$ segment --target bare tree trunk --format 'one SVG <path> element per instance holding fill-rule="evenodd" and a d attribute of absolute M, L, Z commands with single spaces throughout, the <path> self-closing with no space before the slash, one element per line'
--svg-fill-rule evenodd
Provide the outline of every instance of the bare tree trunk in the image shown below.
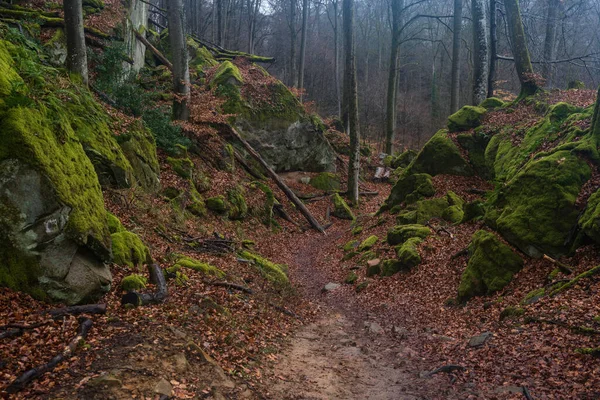
<path fill-rule="evenodd" d="M 459 97 L 459 90 L 460 56 L 461 40 L 462 18 L 462 0 L 454 0 L 453 37 L 452 62 L 451 71 L 451 92 L 450 113 L 455 113 L 458 109 L 460 100 Z"/>
<path fill-rule="evenodd" d="M 488 79 L 488 97 L 494 97 L 495 84 L 497 65 L 498 60 L 497 59 L 497 0 L 490 0 L 490 65 Z"/>
<path fill-rule="evenodd" d="M 340 77 L 339 54 L 339 14 L 339 0 L 334 0 L 333 4 L 334 6 L 334 46 L 335 56 L 334 54 L 335 62 L 335 77 L 336 95 L 338 110 L 338 117 L 341 118 L 342 116 L 342 106 L 340 86 Z"/>
<path fill-rule="evenodd" d="M 350 154 L 348 176 L 348 193 L 353 204 L 358 204 L 359 189 L 360 151 L 360 137 L 358 121 L 358 108 L 355 53 L 354 42 L 354 4 L 353 0 L 343 0 L 344 43 L 345 59 L 344 102 L 347 108 L 347 127 L 350 137 Z"/>
<path fill-rule="evenodd" d="M 300 53 L 299 67 L 298 74 L 298 83 L 297 85 L 299 89 L 304 89 L 304 74 L 305 66 L 306 46 L 307 34 L 308 16 L 308 12 L 309 4 L 308 0 L 303 0 L 302 26 L 301 44 Z M 302 102 L 302 93 L 300 99 Z"/>
<path fill-rule="evenodd" d="M 297 0 L 290 0 L 290 18 L 289 22 L 290 36 L 290 86 L 296 85 L 296 22 L 296 14 Z"/>
<path fill-rule="evenodd" d="M 555 45 L 557 18 L 558 10 L 560 6 L 560 0 L 548 0 L 548 7 L 546 29 L 544 48 L 544 62 L 542 65 L 542 74 L 546 81 L 546 87 L 552 87 L 552 66 L 551 62 L 555 59 Z"/>
<path fill-rule="evenodd" d="M 182 0 L 170 0 L 167 5 L 169 37 L 173 60 L 173 81 L 175 97 L 173 103 L 173 119 L 180 120 L 188 120 L 189 116 L 189 110 L 188 103 L 190 95 L 190 80 L 186 39 L 184 28 L 184 12 Z"/>
<path fill-rule="evenodd" d="M 488 51 L 487 28 L 484 0 L 472 0 L 473 36 L 473 41 L 474 45 L 473 52 L 474 73 L 473 80 L 473 104 L 477 105 L 486 99 L 488 90 L 488 75 L 489 71 L 488 56 Z"/>
<path fill-rule="evenodd" d="M 519 98 L 523 98 L 534 94 L 539 88 L 536 82 L 530 58 L 520 12 L 519 0 L 504 0 L 505 5 L 508 28 L 512 43 L 516 70 L 518 75 L 521 86 Z"/>
<path fill-rule="evenodd" d="M 398 65 L 400 38 L 400 25 L 401 11 L 404 4 L 404 0 L 392 0 L 391 6 L 392 20 L 392 24 L 390 62 L 388 80 L 387 96 L 386 119 L 386 129 L 385 152 L 392 155 L 396 124 L 396 110 Z"/>
<path fill-rule="evenodd" d="M 226 0 L 213 0 L 217 2 L 216 3 L 217 10 L 216 14 L 217 18 L 217 44 L 222 47 L 224 46 L 224 23 L 223 6 L 223 2 Z"/>
<path fill-rule="evenodd" d="M 85 43 L 84 26 L 82 6 L 82 0 L 65 0 L 63 3 L 64 11 L 64 15 L 67 39 L 67 67 L 71 73 L 78 74 L 81 78 L 84 84 L 88 85 L 88 71 L 86 47 Z"/>

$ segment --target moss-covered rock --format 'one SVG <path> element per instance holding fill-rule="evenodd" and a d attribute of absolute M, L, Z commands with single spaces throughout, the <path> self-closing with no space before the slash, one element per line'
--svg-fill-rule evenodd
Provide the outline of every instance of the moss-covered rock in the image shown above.
<path fill-rule="evenodd" d="M 340 180 L 339 176 L 333 173 L 324 172 L 310 179 L 310 185 L 317 189 L 327 192 L 332 192 L 340 190 Z"/>
<path fill-rule="evenodd" d="M 417 154 L 414 150 L 409 149 L 395 157 L 394 157 L 390 163 L 390 167 L 394 169 L 400 168 L 404 168 L 406 167 L 413 161 Z"/>
<path fill-rule="evenodd" d="M 376 244 L 379 239 L 376 235 L 372 235 L 367 238 L 359 245 L 358 250 L 361 252 L 369 250 Z"/>
<path fill-rule="evenodd" d="M 391 276 L 400 271 L 402 267 L 400 261 L 396 259 L 386 259 L 381 263 L 381 267 L 380 274 L 383 276 Z"/>
<path fill-rule="evenodd" d="M 192 177 L 192 173 L 194 169 L 194 163 L 188 158 L 178 158 L 168 157 L 167 162 L 172 168 L 175 173 L 183 178 L 188 179 Z"/>
<path fill-rule="evenodd" d="M 460 301 L 465 301 L 475 296 L 490 294 L 504 288 L 512 279 L 513 275 L 521 269 L 523 265 L 523 261 L 521 257 L 515 253 L 512 249 L 503 243 L 492 233 L 481 230 L 475 233 L 469 246 L 469 261 L 467 267 L 462 276 L 458 292 L 458 297 Z"/>
<path fill-rule="evenodd" d="M 589 237 L 598 243 L 600 243 L 600 189 L 590 196 L 587 203 L 586 208 L 583 214 L 579 220 L 579 225 L 583 232 Z"/>
<path fill-rule="evenodd" d="M 205 275 L 218 277 L 219 278 L 223 278 L 226 274 L 218 268 L 214 266 L 204 262 L 185 256 L 178 256 L 175 264 L 171 267 L 167 269 L 167 272 L 174 273 L 178 272 L 182 268 L 187 268 L 201 273 Z"/>
<path fill-rule="evenodd" d="M 221 85 L 241 85 L 244 81 L 238 68 L 232 62 L 228 61 L 224 61 L 219 67 L 216 71 L 210 83 L 210 88 L 215 88 Z"/>
<path fill-rule="evenodd" d="M 139 267 L 144 264 L 148 264 L 152 262 L 149 250 L 137 235 L 131 232 L 125 231 L 124 231 L 111 234 L 113 257 L 113 263 L 121 265 L 126 265 L 132 268 Z"/>
<path fill-rule="evenodd" d="M 530 256 L 539 258 L 544 254 L 559 255 L 566 254 L 571 246 L 568 242 L 570 230 L 577 224 L 579 211 L 575 208 L 575 203 L 582 186 L 591 176 L 591 171 L 586 161 L 580 158 L 572 152 L 563 150 L 532 161 L 503 188 L 495 193 L 490 200 L 490 207 L 485 214 L 486 222 L 497 229 L 508 241 Z"/>
<path fill-rule="evenodd" d="M 382 263 L 381 275 L 386 276 L 390 276 L 401 271 L 407 271 L 418 265 L 422 261 L 418 251 L 418 245 L 424 240 L 416 236 L 408 239 L 403 243 L 396 247 L 397 259 L 395 260 L 387 260 Z"/>
<path fill-rule="evenodd" d="M 485 153 L 491 138 L 491 136 L 480 130 L 474 130 L 476 132 L 460 134 L 457 136 L 457 140 L 461 147 L 467 151 L 469 162 L 477 174 L 484 179 L 492 179 L 492 174 L 485 157 Z"/>
<path fill-rule="evenodd" d="M 358 240 L 350 240 L 350 241 L 346 243 L 343 247 L 344 252 L 348 252 L 353 251 L 359 247 L 360 243 Z"/>
<path fill-rule="evenodd" d="M 189 202 L 186 207 L 193 215 L 200 217 L 205 216 L 207 212 L 207 208 L 203 198 L 197 191 L 193 186 L 189 191 Z"/>
<path fill-rule="evenodd" d="M 428 141 L 407 169 L 406 173 L 410 174 L 421 173 L 425 173 L 434 176 L 440 174 L 467 176 L 473 175 L 473 170 L 467 161 L 463 159 L 459 150 L 452 140 L 449 138 L 446 130 L 440 130 Z"/>
<path fill-rule="evenodd" d="M 273 262 L 254 253 L 247 251 L 241 251 L 240 256 L 245 259 L 251 260 L 265 278 L 269 281 L 276 284 L 281 285 L 288 285 L 289 281 L 287 275 L 287 266 L 285 265 L 273 263 Z"/>
<path fill-rule="evenodd" d="M 408 203 L 412 203 L 425 197 L 429 197 L 435 195 L 435 189 L 429 174 L 421 173 L 417 173 L 415 174 L 404 174 L 401 176 L 393 187 L 391 192 L 382 209 L 385 210 L 390 209 L 405 202 Z"/>
<path fill-rule="evenodd" d="M 463 218 L 461 222 L 466 222 L 474 220 L 478 220 L 482 218 L 485 214 L 485 210 L 484 203 L 480 200 L 476 200 L 469 203 L 464 204 L 463 209 Z"/>
<path fill-rule="evenodd" d="M 129 292 L 130 291 L 135 291 L 140 290 L 145 288 L 147 283 L 147 278 L 141 275 L 136 274 L 132 274 L 123 278 L 120 285 L 122 290 Z"/>
<path fill-rule="evenodd" d="M 344 281 L 347 284 L 351 284 L 355 283 L 358 279 L 358 275 L 354 272 L 349 272 L 346 277 Z"/>
<path fill-rule="evenodd" d="M 332 197 L 333 207 L 334 205 L 333 215 L 341 219 L 354 220 L 355 217 L 352 211 L 348 205 L 341 196 L 336 192 Z"/>
<path fill-rule="evenodd" d="M 486 99 L 478 106 L 487 110 L 499 108 L 503 107 L 506 104 L 502 100 L 495 97 L 491 97 Z"/>
<path fill-rule="evenodd" d="M 465 106 L 448 118 L 448 128 L 450 132 L 454 132 L 463 131 L 478 127 L 481 123 L 482 116 L 488 111 L 484 107 L 469 106 Z"/>
<path fill-rule="evenodd" d="M 248 208 L 247 204 L 245 200 L 245 189 L 239 185 L 227 191 L 227 197 L 229 204 L 228 213 L 228 217 L 233 220 L 239 220 L 243 219 L 247 216 L 248 212 Z"/>
<path fill-rule="evenodd" d="M 118 218 L 113 214 L 109 212 L 107 212 L 107 218 L 109 231 L 111 234 L 123 232 L 125 231 L 125 229 Z"/>
<path fill-rule="evenodd" d="M 218 213 L 223 214 L 227 212 L 228 211 L 228 207 L 226 202 L 224 196 L 220 195 L 218 196 L 212 197 L 205 200 L 206 207 L 210 210 L 215 212 Z"/>
<path fill-rule="evenodd" d="M 402 225 L 396 226 L 389 230 L 387 234 L 387 243 L 393 246 L 404 243 L 406 241 L 411 238 L 419 238 L 423 239 L 430 235 L 432 231 L 428 227 L 421 225 L 416 224 L 414 225 Z"/>
<path fill-rule="evenodd" d="M 154 137 L 150 131 L 140 122 L 135 122 L 129 126 L 128 131 L 116 137 L 116 140 L 125 156 L 131 165 L 136 182 L 145 190 L 151 192 L 156 192 L 160 187 L 160 168 L 156 151 L 156 142 Z"/>

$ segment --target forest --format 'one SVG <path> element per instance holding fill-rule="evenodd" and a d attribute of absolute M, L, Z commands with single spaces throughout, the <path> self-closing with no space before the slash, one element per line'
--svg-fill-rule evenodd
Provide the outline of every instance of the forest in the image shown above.
<path fill-rule="evenodd" d="M 0 0 L 0 396 L 14 399 L 598 399 L 600 392 L 600 1 L 591 0 Z"/>

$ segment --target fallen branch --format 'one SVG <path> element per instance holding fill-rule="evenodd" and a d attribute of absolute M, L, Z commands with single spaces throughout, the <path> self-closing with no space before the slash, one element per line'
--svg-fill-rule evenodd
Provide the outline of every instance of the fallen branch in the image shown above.
<path fill-rule="evenodd" d="M 573 273 L 573 271 L 569 266 L 558 261 L 552 258 L 545 254 L 544 253 L 543 258 L 544 259 L 552 263 L 558 267 L 563 274 L 569 275 Z"/>
<path fill-rule="evenodd" d="M 252 62 L 259 63 L 271 63 L 275 62 L 275 58 L 271 57 L 267 57 L 259 56 L 253 54 L 236 51 L 229 50 L 208 41 L 200 38 L 192 34 L 192 39 L 210 51 L 215 57 L 216 61 L 222 61 L 231 60 L 237 57 L 242 57 Z"/>
<path fill-rule="evenodd" d="M 278 215 L 283 219 L 293 224 L 298 227 L 300 226 L 297 222 L 293 220 L 285 210 L 282 204 L 280 203 L 275 203 L 273 207 L 273 208 Z"/>
<path fill-rule="evenodd" d="M 451 260 L 453 260 L 464 255 L 468 255 L 468 247 L 467 247 L 460 250 L 451 256 Z"/>
<path fill-rule="evenodd" d="M 523 394 L 526 400 L 533 400 L 533 398 L 529 392 L 528 388 L 526 386 L 522 386 Z"/>
<path fill-rule="evenodd" d="M 252 168 L 249 165 L 244 159 L 238 152 L 234 150 L 234 155 L 237 162 L 254 178 L 258 180 L 264 180 L 265 176 L 256 171 Z"/>
<path fill-rule="evenodd" d="M 283 313 L 284 314 L 297 319 L 301 321 L 303 321 L 303 320 L 300 316 L 293 312 L 285 308 L 286 307 L 279 306 L 271 302 L 268 303 L 268 304 L 277 310 Z"/>
<path fill-rule="evenodd" d="M 157 49 L 146 39 L 144 35 L 137 31 L 138 30 L 133 29 L 135 35 L 137 39 L 141 41 L 161 62 L 164 65 L 171 71 L 173 71 L 173 66 L 171 62 Z"/>
<path fill-rule="evenodd" d="M 379 195 L 379 192 L 377 191 L 366 191 L 362 192 L 359 192 L 359 195 L 362 196 L 375 196 Z"/>
<path fill-rule="evenodd" d="M 322 233 L 326 233 L 323 228 L 306 207 L 291 190 L 252 147 L 233 127 L 229 126 L 231 132 L 235 137 L 235 138 L 241 142 L 250 155 L 252 155 L 262 166 L 267 172 L 270 177 L 274 180 L 277 185 L 286 195 L 308 221 L 312 227 Z"/>
<path fill-rule="evenodd" d="M 90 304 L 88 305 L 80 305 L 54 309 L 47 311 L 54 319 L 62 317 L 68 315 L 91 314 L 106 314 L 106 304 Z"/>
<path fill-rule="evenodd" d="M 14 394 L 24 389 L 26 385 L 43 374 L 52 370 L 59 364 L 72 356 L 81 342 L 86 338 L 89 331 L 93 324 L 91 319 L 87 318 L 80 318 L 80 323 L 77 336 L 73 338 L 61 353 L 50 360 L 47 364 L 31 369 L 13 381 L 5 390 L 9 394 Z"/>
<path fill-rule="evenodd" d="M 157 286 L 157 291 L 151 294 L 147 293 L 139 293 L 132 291 L 124 295 L 121 300 L 121 305 L 131 304 L 135 306 L 139 306 L 162 303 L 168 297 L 168 290 L 166 280 L 162 270 L 158 264 L 148 265 L 150 280 L 150 282 Z"/>
<path fill-rule="evenodd" d="M 600 273 L 600 266 L 596 266 L 587 271 L 580 274 L 565 284 L 558 287 L 547 295 L 551 297 L 574 286 L 576 284 L 581 280 L 595 275 Z"/>
<path fill-rule="evenodd" d="M 544 319 L 531 316 L 525 317 L 525 323 L 544 323 L 548 324 L 562 327 L 570 330 L 575 333 L 586 335 L 600 335 L 600 331 L 595 330 L 595 329 L 582 326 L 573 326 L 561 321 Z"/>
<path fill-rule="evenodd" d="M 208 281 L 204 280 L 203 283 L 208 285 L 238 290 L 248 294 L 254 294 L 253 290 L 247 287 L 240 285 L 232 283 L 226 282 L 216 282 Z"/>
<path fill-rule="evenodd" d="M 432 376 L 439 373 L 451 373 L 455 371 L 464 371 L 466 368 L 462 366 L 458 365 L 450 364 L 451 365 L 446 365 L 435 369 L 427 374 L 427 376 Z"/>
<path fill-rule="evenodd" d="M 48 324 L 53 321 L 44 321 L 28 325 L 15 323 L 7 324 L 0 327 L 0 330 L 5 330 L 5 332 L 0 333 L 0 339 L 8 338 L 15 336 L 20 336 L 27 330 L 31 330 Z"/>

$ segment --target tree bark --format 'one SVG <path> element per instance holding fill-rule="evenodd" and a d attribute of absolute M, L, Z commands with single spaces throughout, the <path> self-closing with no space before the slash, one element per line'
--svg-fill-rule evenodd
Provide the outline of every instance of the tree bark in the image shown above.
<path fill-rule="evenodd" d="M 297 0 L 290 0 L 290 18 L 289 22 L 290 36 L 290 86 L 296 85 L 296 35 L 296 14 Z"/>
<path fill-rule="evenodd" d="M 555 56 L 556 21 L 559 7 L 560 7 L 560 0 L 548 0 L 548 6 L 546 28 L 544 47 L 544 62 L 542 65 L 542 74 L 546 81 L 546 87 L 552 87 L 552 66 L 551 62 L 554 60 Z"/>
<path fill-rule="evenodd" d="M 497 65 L 498 60 L 497 59 L 497 0 L 490 0 L 490 65 L 488 79 L 488 97 L 494 97 L 495 84 Z"/>
<path fill-rule="evenodd" d="M 223 5 L 223 1 L 226 1 L 224 0 L 215 0 L 216 2 L 216 6 L 217 28 L 217 44 L 222 47 L 224 46 L 224 26 Z"/>
<path fill-rule="evenodd" d="M 182 0 L 169 0 L 167 7 L 168 15 L 169 37 L 173 60 L 173 85 L 175 96 L 173 103 L 173 119 L 187 121 L 189 117 L 189 108 L 188 104 L 190 95 L 190 81 L 187 46 L 184 28 L 184 12 Z"/>
<path fill-rule="evenodd" d="M 71 73 L 77 74 L 81 77 L 84 84 L 88 85 L 88 72 L 87 57 L 85 41 L 84 26 L 82 6 L 82 0 L 65 0 L 63 3 L 67 45 L 67 67 Z"/>
<path fill-rule="evenodd" d="M 334 10 L 334 60 L 336 95 L 338 111 L 338 117 L 341 118 L 342 116 L 342 106 L 340 84 L 340 77 L 339 54 L 339 14 L 339 0 L 334 0 L 333 4 Z"/>
<path fill-rule="evenodd" d="M 308 12 L 309 4 L 308 0 L 303 0 L 302 26 L 301 44 L 299 65 L 298 72 L 298 83 L 297 85 L 299 89 L 304 89 L 304 76 L 305 64 L 306 48 L 307 34 L 308 16 Z M 302 95 L 301 93 L 300 101 L 302 101 Z"/>
<path fill-rule="evenodd" d="M 462 0 L 454 0 L 453 36 L 452 60 L 451 71 L 451 92 L 450 113 L 454 113 L 458 110 L 459 104 L 459 89 L 460 55 L 461 41 L 462 19 Z"/>
<path fill-rule="evenodd" d="M 344 97 L 344 102 L 347 109 L 347 122 L 346 126 L 350 136 L 350 154 L 348 176 L 348 194 L 352 203 L 357 205 L 359 194 L 360 146 L 360 136 L 358 120 L 358 108 L 355 53 L 354 42 L 354 0 L 343 0 L 343 18 L 345 62 Z"/>
<path fill-rule="evenodd" d="M 516 69 L 521 86 L 519 98 L 523 98 L 534 94 L 539 88 L 536 82 L 530 58 L 520 12 L 519 0 L 504 0 L 505 5 L 508 28 L 512 43 Z"/>
<path fill-rule="evenodd" d="M 392 0 L 391 6 L 392 20 L 390 63 L 389 69 L 387 94 L 386 117 L 386 130 L 385 153 L 389 154 L 393 154 L 393 144 L 395 136 L 396 122 L 396 106 L 398 79 L 398 66 L 400 39 L 400 25 L 401 11 L 404 4 L 404 0 Z"/>
<path fill-rule="evenodd" d="M 487 29 L 484 0 L 471 0 L 472 9 L 473 29 L 473 62 L 474 66 L 473 77 L 473 104 L 478 105 L 487 98 L 488 88 L 488 75 L 489 71 Z"/>

